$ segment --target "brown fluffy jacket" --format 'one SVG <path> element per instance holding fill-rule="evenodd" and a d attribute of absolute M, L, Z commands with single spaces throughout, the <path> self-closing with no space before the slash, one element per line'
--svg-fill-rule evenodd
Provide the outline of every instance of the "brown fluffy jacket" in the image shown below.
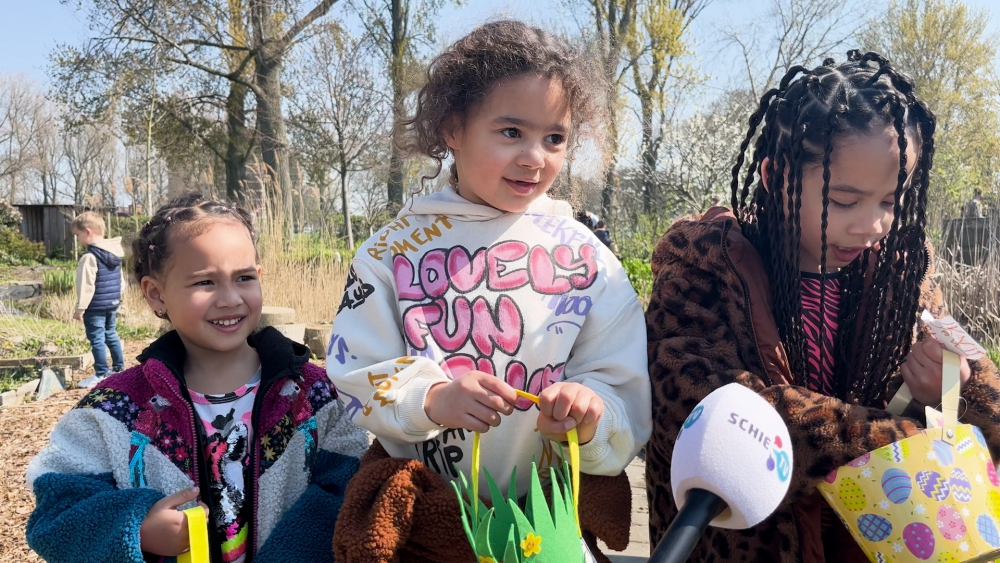
<path fill-rule="evenodd" d="M 683 421 L 698 402 L 715 389 L 734 381 L 755 390 L 776 408 L 789 427 L 795 459 L 790 489 L 783 505 L 766 521 L 752 529 L 743 531 L 708 528 L 690 561 L 707 562 L 834 562 L 867 560 L 846 530 L 839 522 L 824 543 L 819 520 L 822 498 L 814 491 L 818 481 L 832 470 L 872 450 L 919 432 L 917 420 L 894 416 L 881 409 L 863 407 L 794 386 L 773 315 L 769 284 L 762 260 L 753 246 L 743 237 L 732 213 L 717 207 L 700 218 L 681 219 L 673 225 L 660 242 L 651 261 L 656 282 L 647 312 L 648 353 L 653 397 L 653 432 L 646 451 L 646 473 L 650 515 L 650 542 L 654 547 L 677 512 L 669 483 L 671 451 Z M 972 377 L 961 393 L 969 405 L 962 421 L 981 427 L 995 460 L 1000 452 L 1000 384 L 996 368 L 986 359 L 971 363 Z M 940 290 L 930 271 L 921 285 L 921 305 L 938 317 L 946 314 Z M 902 383 L 898 374 L 888 388 L 895 390 Z"/>
<path fill-rule="evenodd" d="M 334 535 L 334 556 L 338 563 L 475 563 L 475 557 L 463 530 L 457 496 L 449 483 L 417 460 L 392 458 L 376 440 L 362 459 L 360 468 L 348 485 Z M 579 510 L 584 537 L 598 562 L 611 563 L 597 548 L 595 537 L 603 540 L 609 548 L 620 551 L 626 549 L 629 539 L 631 508 L 631 492 L 627 476 L 624 472 L 615 477 L 582 474 Z"/>

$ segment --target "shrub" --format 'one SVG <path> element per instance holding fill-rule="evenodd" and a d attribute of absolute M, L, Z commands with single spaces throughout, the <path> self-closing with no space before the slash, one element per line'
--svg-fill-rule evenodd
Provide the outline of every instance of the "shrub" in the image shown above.
<path fill-rule="evenodd" d="M 626 258 L 621 262 L 633 287 L 640 299 L 644 304 L 648 301 L 653 282 L 653 277 L 650 264 L 648 260 L 635 258 Z"/>
<path fill-rule="evenodd" d="M 45 249 L 43 244 L 30 241 L 17 230 L 9 227 L 0 227 L 0 262 L 15 265 L 36 262 L 40 262 L 45 256 Z M 4 212 L 0 211 L 0 216 Z"/>

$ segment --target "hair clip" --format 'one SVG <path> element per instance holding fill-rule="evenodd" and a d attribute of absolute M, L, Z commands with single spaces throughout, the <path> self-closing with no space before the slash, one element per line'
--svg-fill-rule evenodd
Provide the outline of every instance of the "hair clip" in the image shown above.
<path fill-rule="evenodd" d="M 156 245 L 150 245 L 148 246 L 149 250 L 154 250 L 155 246 Z"/>
<path fill-rule="evenodd" d="M 166 219 L 168 221 L 172 221 L 172 216 L 167 216 Z"/>

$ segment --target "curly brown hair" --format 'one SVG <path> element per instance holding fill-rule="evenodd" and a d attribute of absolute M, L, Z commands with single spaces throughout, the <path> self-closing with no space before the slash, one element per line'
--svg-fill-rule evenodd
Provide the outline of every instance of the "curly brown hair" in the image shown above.
<path fill-rule="evenodd" d="M 583 128 L 601 123 L 605 105 L 602 98 L 606 93 L 603 76 L 589 57 L 544 30 L 513 20 L 505 20 L 483 24 L 455 43 L 432 61 L 427 72 L 427 81 L 419 91 L 415 115 L 397 122 L 394 132 L 396 145 L 408 155 L 422 154 L 437 162 L 437 171 L 422 180 L 437 178 L 450 151 L 445 141 L 443 125 L 457 116 L 461 121 L 486 98 L 496 84 L 503 79 L 528 74 L 560 79 L 569 101 L 571 116 L 571 139 L 578 138 Z M 457 186 L 457 173 L 453 164 L 449 181 Z M 598 127 L 590 127 L 590 134 L 596 134 Z"/>

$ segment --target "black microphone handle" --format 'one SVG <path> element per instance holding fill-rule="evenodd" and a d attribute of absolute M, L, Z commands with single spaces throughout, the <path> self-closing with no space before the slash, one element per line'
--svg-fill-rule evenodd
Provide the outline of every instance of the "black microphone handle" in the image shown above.
<path fill-rule="evenodd" d="M 687 561 L 709 523 L 725 510 L 727 506 L 724 500 L 714 493 L 698 488 L 689 490 L 687 501 L 662 538 L 648 561 L 652 563 L 683 563 Z"/>

